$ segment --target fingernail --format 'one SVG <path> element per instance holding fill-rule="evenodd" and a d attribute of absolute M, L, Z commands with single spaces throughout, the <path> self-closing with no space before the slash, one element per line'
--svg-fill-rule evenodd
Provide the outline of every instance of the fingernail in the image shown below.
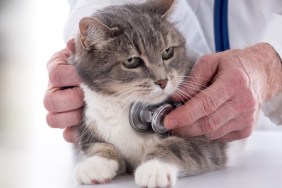
<path fill-rule="evenodd" d="M 169 118 L 165 120 L 164 124 L 165 128 L 169 130 L 172 129 L 176 128 L 177 124 L 177 121 L 176 120 L 172 118 Z"/>

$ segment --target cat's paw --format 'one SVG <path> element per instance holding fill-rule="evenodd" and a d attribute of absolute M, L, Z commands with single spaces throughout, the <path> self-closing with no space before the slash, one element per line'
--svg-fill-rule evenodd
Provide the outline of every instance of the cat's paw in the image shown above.
<path fill-rule="evenodd" d="M 102 157 L 97 156 L 93 156 L 84 161 L 79 164 L 78 165 L 75 170 L 75 178 L 79 184 L 100 184 L 109 182 L 109 181 L 115 177 L 119 167 L 118 162 L 114 160 L 110 160 Z"/>
<path fill-rule="evenodd" d="M 176 165 L 171 164 L 160 161 L 160 160 L 155 159 L 146 162 L 142 164 L 136 169 L 135 176 L 135 181 L 138 186 L 151 188 L 158 187 L 172 187 L 176 184 L 177 178 L 177 176 L 179 169 Z"/>

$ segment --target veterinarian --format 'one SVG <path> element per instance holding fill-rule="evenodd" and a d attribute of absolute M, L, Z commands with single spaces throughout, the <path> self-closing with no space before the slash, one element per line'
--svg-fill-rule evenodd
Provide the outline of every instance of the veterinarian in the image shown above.
<path fill-rule="evenodd" d="M 235 1 L 221 0 L 208 0 L 204 1 L 188 0 L 178 0 L 175 6 L 177 10 L 172 19 L 179 22 L 179 29 L 185 37 L 191 49 L 199 54 L 209 54 L 199 58 L 191 73 L 191 80 L 186 81 L 195 83 L 194 89 L 184 88 L 191 95 L 200 89 L 201 91 L 188 100 L 184 106 L 178 108 L 169 114 L 165 120 L 165 126 L 173 132 L 181 136 L 195 136 L 204 135 L 212 140 L 216 139 L 225 142 L 246 138 L 251 134 L 261 110 L 277 125 L 282 125 L 282 6 L 282 0 L 239 0 Z M 69 19 L 66 25 L 65 38 L 69 41 L 65 49 L 55 54 L 48 63 L 49 79 L 49 86 L 44 101 L 45 106 L 48 111 L 47 122 L 51 127 L 64 129 L 64 137 L 67 142 L 74 142 L 78 138 L 77 127 L 80 123 L 83 104 L 83 93 L 79 86 L 80 80 L 73 66 L 67 64 L 67 59 L 75 48 L 71 39 L 77 30 L 77 24 L 82 17 L 87 16 L 94 10 L 113 4 L 120 4 L 120 1 L 70 0 L 71 11 Z M 141 2 L 136 0 L 128 0 L 128 2 Z"/>

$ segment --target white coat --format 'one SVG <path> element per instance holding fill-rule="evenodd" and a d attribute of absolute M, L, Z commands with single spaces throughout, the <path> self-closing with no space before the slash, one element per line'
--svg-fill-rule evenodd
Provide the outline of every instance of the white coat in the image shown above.
<path fill-rule="evenodd" d="M 265 42 L 271 45 L 282 59 L 282 0 L 229 0 L 228 9 L 228 27 L 230 47 L 231 49 L 242 48 L 261 42 Z M 215 52 L 214 27 L 213 17 L 214 13 L 214 0 L 178 0 L 176 7 L 171 19 L 178 22 L 177 26 L 186 38 L 188 50 L 192 50 L 198 53 L 203 54 Z M 79 20 L 83 17 L 92 15 L 94 11 L 110 5 L 122 4 L 126 2 L 131 2 L 140 3 L 146 0 L 69 0 L 71 8 L 69 18 L 66 24 L 64 35 L 66 40 L 67 40 L 74 36 L 78 29 Z M 280 93 L 264 104 L 263 109 L 264 113 L 277 125 L 282 125 L 282 93 Z"/>

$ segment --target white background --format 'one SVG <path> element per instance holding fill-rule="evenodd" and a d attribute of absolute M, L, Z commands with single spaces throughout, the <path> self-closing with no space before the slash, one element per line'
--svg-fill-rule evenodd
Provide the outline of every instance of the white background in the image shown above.
<path fill-rule="evenodd" d="M 61 179 L 65 176 L 60 169 L 64 169 L 64 163 L 66 168 L 72 168 L 71 164 L 66 164 L 67 157 L 72 158 L 71 153 L 67 153 L 70 145 L 63 140 L 62 134 L 61 130 L 49 128 L 45 121 L 46 111 L 43 105 L 43 97 L 48 84 L 48 74 L 46 66 L 49 59 L 55 52 L 65 47 L 63 40 L 63 28 L 68 15 L 69 6 L 66 0 L 7 0 L 7 2 L 0 1 L 0 49 L 2 55 L 0 61 L 0 188 L 27 187 L 45 187 L 39 182 L 49 181 L 55 183 L 56 181 L 55 177 Z M 60 160 L 60 167 L 54 172 L 49 172 L 54 176 L 49 180 L 43 179 L 50 173 L 44 171 L 56 160 Z M 61 157 L 62 148 L 64 148 L 66 158 Z M 50 163 L 45 162 L 50 159 Z"/>
<path fill-rule="evenodd" d="M 13 129 L 13 131 L 30 129 L 28 130 L 34 130 L 34 126 L 41 127 L 47 127 L 44 125 L 46 112 L 43 107 L 43 97 L 48 83 L 47 76 L 48 72 L 46 67 L 48 59 L 57 51 L 64 48 L 63 35 L 63 30 L 65 22 L 67 18 L 69 8 L 67 0 L 50 0 L 46 1 L 36 0 L 14 0 L 1 5 L 0 20 L 0 25 L 1 37 L 6 42 L 1 44 L 1 48 L 4 53 L 5 58 L 0 59 L 1 63 L 1 90 L 0 99 L 1 121 L 0 128 L 8 130 Z"/>

